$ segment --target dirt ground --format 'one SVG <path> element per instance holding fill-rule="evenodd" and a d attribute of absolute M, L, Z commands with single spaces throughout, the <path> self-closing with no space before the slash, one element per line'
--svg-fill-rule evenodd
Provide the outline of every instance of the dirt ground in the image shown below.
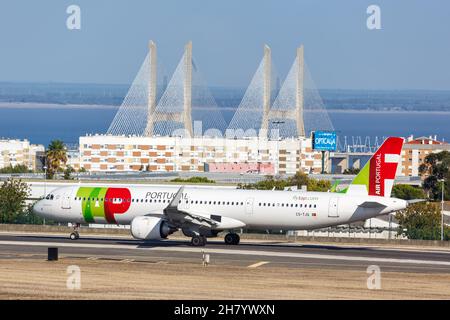
<path fill-rule="evenodd" d="M 50 262 L 34 259 L 0 260 L 0 299 L 410 299 L 450 299 L 450 274 L 427 274 L 382 272 L 380 290 L 367 290 L 367 279 L 368 275 L 365 271 L 305 269 L 267 267 L 251 268 L 231 266 L 211 266 L 204 267 L 200 264 L 176 264 L 129 262 L 76 259 L 63 259 L 56 262 Z M 80 270 L 80 289 L 67 289 L 67 281 L 73 287 L 77 285 L 77 279 L 72 273 L 68 273 L 68 266 L 78 266 Z"/>

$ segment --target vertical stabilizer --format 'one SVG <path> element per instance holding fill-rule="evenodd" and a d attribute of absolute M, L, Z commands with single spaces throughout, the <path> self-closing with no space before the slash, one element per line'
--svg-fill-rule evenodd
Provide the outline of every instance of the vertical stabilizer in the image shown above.
<path fill-rule="evenodd" d="M 375 196 L 381 196 L 390 197 L 396 174 L 398 164 L 400 160 L 400 155 L 403 144 L 403 139 L 396 137 L 388 137 L 362 169 L 349 186 L 346 191 L 347 194 L 357 194 Z"/>

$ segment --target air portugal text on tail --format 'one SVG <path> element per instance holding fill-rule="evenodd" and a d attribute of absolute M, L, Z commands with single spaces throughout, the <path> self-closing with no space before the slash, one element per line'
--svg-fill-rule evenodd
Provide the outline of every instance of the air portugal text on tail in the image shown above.
<path fill-rule="evenodd" d="M 379 196 L 390 197 L 395 178 L 398 165 L 403 144 L 403 139 L 396 137 L 389 137 L 384 142 L 362 169 L 352 182 L 346 191 L 347 194 L 356 194 L 374 196 Z"/>

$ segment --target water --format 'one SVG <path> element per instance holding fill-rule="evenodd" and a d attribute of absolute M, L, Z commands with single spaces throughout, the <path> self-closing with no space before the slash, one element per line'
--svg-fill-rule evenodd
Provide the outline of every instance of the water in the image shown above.
<path fill-rule="evenodd" d="M 0 108 L 0 137 L 28 139 L 33 143 L 38 143 L 46 145 L 53 139 L 60 139 L 68 143 L 78 143 L 79 136 L 89 133 L 105 133 L 117 110 L 117 107 L 90 107 L 76 108 L 68 106 L 62 106 L 58 108 Z M 339 136 L 362 136 L 364 141 L 365 136 L 375 137 L 392 136 L 401 136 L 405 137 L 410 135 L 421 136 L 437 135 L 440 140 L 450 141 L 450 112 L 397 112 L 355 111 L 331 111 L 329 115 Z"/>
<path fill-rule="evenodd" d="M 47 144 L 54 139 L 61 139 L 67 143 L 78 143 L 79 136 L 89 133 L 105 133 L 128 89 L 128 85 L 63 84 L 53 83 L 0 83 L 0 137 L 28 139 L 33 143 Z M 320 94 L 327 109 L 333 124 L 339 136 L 361 136 L 363 141 L 367 137 L 401 136 L 405 137 L 410 135 L 419 136 L 437 135 L 438 139 L 450 141 L 450 91 L 399 90 L 395 91 L 345 90 L 320 90 Z M 226 122 L 230 121 L 245 92 L 245 88 L 232 88 L 212 87 L 211 91 L 221 109 Z M 100 105 L 113 105 L 107 108 Z M 55 105 L 42 106 L 51 103 Z M 77 108 L 74 104 L 83 106 Z"/>

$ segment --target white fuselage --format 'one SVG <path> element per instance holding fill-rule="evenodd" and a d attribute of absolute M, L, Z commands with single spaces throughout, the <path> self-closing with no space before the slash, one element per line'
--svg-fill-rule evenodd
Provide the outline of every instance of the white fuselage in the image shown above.
<path fill-rule="evenodd" d="M 394 198 L 370 196 L 360 196 L 326 192 L 276 191 L 228 189 L 213 188 L 208 189 L 185 186 L 182 199 L 178 205 L 179 209 L 209 218 L 214 215 L 235 219 L 242 222 L 246 228 L 259 229 L 281 229 L 290 230 L 313 229 L 359 221 L 403 209 L 407 206 L 406 201 Z M 93 216 L 93 221 L 88 221 L 83 210 L 83 202 L 88 200 L 76 195 L 80 186 L 60 188 L 52 192 L 53 199 L 42 199 L 35 204 L 34 211 L 41 216 L 59 222 L 88 223 L 109 223 L 102 215 Z M 126 212 L 114 215 L 117 224 L 129 225 L 135 217 L 149 215 L 163 215 L 163 211 L 178 191 L 179 186 L 134 186 L 128 188 L 130 192 L 130 199 L 120 199 L 120 201 L 129 201 L 130 205 Z M 105 199 L 89 199 L 94 207 Z"/>

